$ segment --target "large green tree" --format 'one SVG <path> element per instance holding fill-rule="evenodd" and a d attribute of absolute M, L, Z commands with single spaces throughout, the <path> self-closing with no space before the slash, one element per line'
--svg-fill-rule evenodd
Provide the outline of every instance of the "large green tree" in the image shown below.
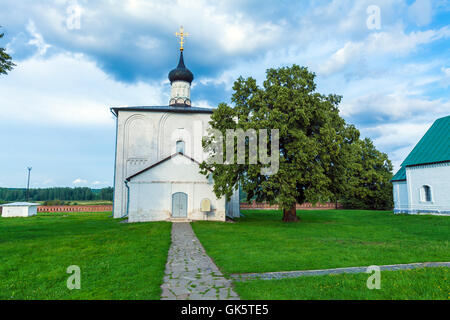
<path fill-rule="evenodd" d="M 295 66 L 268 70 L 262 87 L 258 86 L 254 78 L 240 78 L 234 83 L 232 99 L 233 107 L 222 102 L 212 115 L 210 123 L 211 127 L 221 132 L 225 138 L 228 129 L 256 130 L 267 129 L 279 129 L 279 170 L 266 175 L 261 169 L 267 169 L 269 165 L 263 164 L 259 156 L 257 164 L 249 164 L 250 153 L 247 151 L 245 164 L 223 164 L 212 161 L 205 161 L 201 164 L 202 174 L 213 172 L 214 190 L 218 197 L 230 197 L 239 184 L 249 199 L 253 198 L 257 201 L 266 201 L 272 204 L 277 203 L 283 211 L 283 221 L 290 222 L 297 221 L 296 203 L 327 201 L 341 195 L 348 175 L 347 163 L 351 150 L 350 146 L 360 135 L 353 126 L 348 126 L 339 115 L 338 106 L 342 97 L 335 95 L 324 95 L 316 92 L 315 75 L 303 67 Z M 217 158 L 217 144 L 222 142 L 212 132 L 202 145 Z M 267 149 L 269 150 L 275 136 L 269 134 Z M 244 141 L 247 146 L 253 142 L 250 136 Z M 262 146 L 258 143 L 258 151 Z"/>
<path fill-rule="evenodd" d="M 350 174 L 346 185 L 346 189 L 341 198 L 343 205 L 348 208 L 363 209 L 391 210 L 393 206 L 393 202 L 392 185 L 390 181 L 392 177 L 392 166 L 391 162 L 388 158 L 387 154 L 381 152 L 376 149 L 373 143 L 369 138 L 362 140 L 358 140 L 353 146 L 351 166 L 349 166 Z"/>
<path fill-rule="evenodd" d="M 12 60 L 11 56 L 6 53 L 4 48 L 0 47 L 0 74 L 7 74 L 7 72 L 12 70 L 12 69 L 15 65 L 12 61 Z M 3 38 L 4 34 L 2 33 L 0 33 L 0 39 Z"/>

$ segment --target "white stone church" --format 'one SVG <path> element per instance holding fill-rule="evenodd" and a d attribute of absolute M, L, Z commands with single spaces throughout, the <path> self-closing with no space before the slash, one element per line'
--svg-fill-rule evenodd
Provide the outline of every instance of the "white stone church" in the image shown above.
<path fill-rule="evenodd" d="M 112 107 L 111 111 L 116 116 L 116 145 L 113 218 L 128 217 L 128 222 L 165 221 L 187 221 L 198 220 L 225 221 L 227 217 L 240 217 L 238 189 L 229 202 L 224 198 L 217 199 L 213 191 L 213 177 L 199 174 L 199 163 L 206 159 L 202 147 L 202 137 L 207 134 L 212 109 L 192 107 L 190 96 L 191 84 L 194 78 L 193 74 L 185 67 L 182 46 L 178 66 L 168 74 L 171 85 L 171 98 L 168 106 Z"/>
<path fill-rule="evenodd" d="M 436 121 L 419 142 L 401 165 L 401 168 L 392 179 L 393 186 L 394 208 L 394 213 L 423 214 L 450 214 L 450 116 L 436 120 Z"/>

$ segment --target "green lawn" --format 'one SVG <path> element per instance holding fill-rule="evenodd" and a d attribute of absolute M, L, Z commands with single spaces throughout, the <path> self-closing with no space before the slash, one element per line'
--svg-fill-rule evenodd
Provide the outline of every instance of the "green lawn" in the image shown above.
<path fill-rule="evenodd" d="M 67 213 L 65 214 L 43 214 L 29 218 L 0 218 L 0 299 L 159 299 L 162 280 L 168 251 L 170 244 L 170 223 L 123 224 L 109 217 L 110 213 Z M 71 276 L 65 272 L 69 265 L 78 265 L 81 269 L 81 290 L 68 290 L 66 286 L 67 277 Z"/>
<path fill-rule="evenodd" d="M 159 299 L 162 280 L 170 242 L 171 223 L 123 224 L 109 217 L 110 213 L 64 213 L 60 214 L 43 214 L 29 218 L 0 218 L 0 299 Z M 302 219 L 301 223 L 287 224 L 280 221 L 282 213 L 275 211 L 249 211 L 236 223 L 194 222 L 193 228 L 208 253 L 226 274 L 236 273 L 297 270 L 434 261 L 449 261 L 450 217 L 393 215 L 389 212 L 331 210 L 327 211 L 301 211 L 299 215 Z M 235 283 L 237 292 L 245 299 L 429 299 L 448 299 L 448 268 L 387 272 L 382 272 L 382 290 L 369 291 L 365 286 L 368 274 L 324 276 L 282 280 L 254 281 Z M 69 265 L 78 265 L 81 269 L 81 290 L 68 290 L 65 284 L 69 275 L 65 272 Z"/>
<path fill-rule="evenodd" d="M 299 211 L 302 222 L 290 224 L 281 222 L 281 211 L 245 211 L 245 217 L 232 224 L 201 222 L 192 223 L 194 230 L 207 252 L 225 274 L 237 273 L 302 270 L 419 262 L 442 262 L 450 261 L 449 243 L 450 237 L 450 217 L 398 215 L 387 212 L 340 210 L 328 211 Z M 369 290 L 365 284 L 370 274 L 348 274 L 306 277 L 278 280 L 257 280 L 242 282 L 234 282 L 236 292 L 244 299 L 441 299 L 449 299 L 449 268 L 427 269 L 400 271 L 382 271 L 381 276 L 381 290 Z"/>
<path fill-rule="evenodd" d="M 245 282 L 234 282 L 235 289 L 242 299 L 251 300 L 270 300 L 274 299 L 291 300 L 306 300 L 325 299 L 329 300 L 342 299 L 349 299 L 353 300 L 366 299 L 372 300 L 379 299 L 388 300 L 392 299 L 399 300 L 415 299 L 438 300 L 446 300 L 450 298 L 450 288 L 449 284 L 450 272 L 448 268 L 419 269 L 400 271 L 381 271 L 381 290 L 369 290 L 366 285 L 369 274 L 347 274 L 307 277 L 278 280 L 260 280 Z"/>
<path fill-rule="evenodd" d="M 247 211 L 243 213 L 247 216 L 233 223 L 196 222 L 192 224 L 195 232 L 208 253 L 225 274 L 236 273 L 302 270 L 418 262 L 450 261 L 449 241 L 450 237 L 450 217 L 402 215 L 395 215 L 391 212 L 375 211 L 338 210 L 318 211 L 299 211 L 301 222 L 288 224 L 281 221 L 281 211 Z"/>

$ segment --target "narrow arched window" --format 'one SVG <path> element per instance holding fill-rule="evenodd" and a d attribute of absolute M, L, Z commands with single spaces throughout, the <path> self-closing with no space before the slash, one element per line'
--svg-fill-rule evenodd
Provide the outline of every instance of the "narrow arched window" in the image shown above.
<path fill-rule="evenodd" d="M 432 201 L 432 197 L 431 190 L 430 186 L 424 185 L 422 188 L 422 200 L 427 202 L 431 202 Z"/>
<path fill-rule="evenodd" d="M 177 153 L 181 153 L 184 154 L 185 152 L 185 145 L 184 141 L 180 141 L 182 140 L 178 141 L 177 140 L 176 147 L 176 151 Z"/>

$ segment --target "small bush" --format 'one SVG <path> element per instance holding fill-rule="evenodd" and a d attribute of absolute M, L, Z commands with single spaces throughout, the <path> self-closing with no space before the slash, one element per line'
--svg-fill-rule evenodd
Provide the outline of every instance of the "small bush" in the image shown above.
<path fill-rule="evenodd" d="M 44 201 L 43 204 L 45 206 L 59 206 L 68 205 L 68 203 L 64 201 L 58 200 L 47 200 L 49 201 Z"/>

